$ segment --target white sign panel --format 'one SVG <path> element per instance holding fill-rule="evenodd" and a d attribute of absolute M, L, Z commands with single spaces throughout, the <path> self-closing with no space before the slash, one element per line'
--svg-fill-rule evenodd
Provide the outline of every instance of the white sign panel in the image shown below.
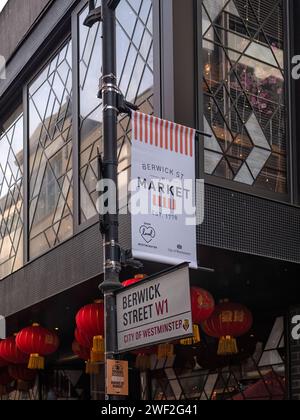
<path fill-rule="evenodd" d="M 132 251 L 135 258 L 175 265 L 185 262 L 189 262 L 191 267 L 197 268 L 195 189 L 196 182 L 195 157 L 195 130 L 167 121 L 140 113 L 134 112 L 132 116 L 132 153 L 131 186 L 132 194 L 131 203 L 132 225 Z"/>
<path fill-rule="evenodd" d="M 171 271 L 157 278 L 146 280 L 134 286 L 125 289 L 117 293 L 117 319 L 118 351 L 122 352 L 137 348 L 148 347 L 156 344 L 173 341 L 179 339 L 193 336 L 189 275 L 189 268 L 186 266 Z"/>

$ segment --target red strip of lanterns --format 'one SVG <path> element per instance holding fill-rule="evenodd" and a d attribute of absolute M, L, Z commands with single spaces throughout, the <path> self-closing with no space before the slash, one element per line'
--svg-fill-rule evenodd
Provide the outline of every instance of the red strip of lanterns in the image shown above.
<path fill-rule="evenodd" d="M 33 370 L 38 369 L 44 369 L 44 357 L 56 352 L 59 346 L 59 340 L 57 334 L 39 326 L 39 324 L 33 324 L 33 326 L 25 328 L 17 334 L 4 340 L 0 341 L 0 358 L 2 366 L 3 362 L 7 364 L 20 365 L 28 364 L 28 368 Z"/>

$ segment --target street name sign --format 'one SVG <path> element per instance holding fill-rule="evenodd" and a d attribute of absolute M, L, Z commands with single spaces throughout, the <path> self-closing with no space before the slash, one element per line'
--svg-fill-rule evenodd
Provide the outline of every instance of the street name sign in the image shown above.
<path fill-rule="evenodd" d="M 191 308 L 190 288 L 189 269 L 188 264 L 184 264 L 163 273 L 149 278 L 137 284 L 121 290 L 116 294 L 117 312 L 117 323 L 118 349 L 119 353 L 125 352 L 131 350 L 169 342 L 193 336 L 193 330 Z"/>

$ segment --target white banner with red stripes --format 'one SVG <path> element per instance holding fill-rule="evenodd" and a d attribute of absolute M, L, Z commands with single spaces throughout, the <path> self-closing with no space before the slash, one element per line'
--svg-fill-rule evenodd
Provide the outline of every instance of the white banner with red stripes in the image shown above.
<path fill-rule="evenodd" d="M 196 227 L 195 186 L 196 182 L 195 157 L 195 130 L 175 123 L 137 112 L 132 113 L 132 148 L 131 191 L 130 208 L 132 216 L 132 249 L 134 258 L 147 260 L 174 265 L 184 262 L 190 262 L 191 267 L 197 268 Z"/>

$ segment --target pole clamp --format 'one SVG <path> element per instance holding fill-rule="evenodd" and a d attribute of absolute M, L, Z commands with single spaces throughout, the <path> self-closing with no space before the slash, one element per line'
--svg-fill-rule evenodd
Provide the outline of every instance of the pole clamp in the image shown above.
<path fill-rule="evenodd" d="M 119 109 L 118 108 L 111 105 L 105 105 L 103 108 L 103 112 L 108 112 L 106 111 L 112 110 L 118 113 L 119 113 Z"/>

